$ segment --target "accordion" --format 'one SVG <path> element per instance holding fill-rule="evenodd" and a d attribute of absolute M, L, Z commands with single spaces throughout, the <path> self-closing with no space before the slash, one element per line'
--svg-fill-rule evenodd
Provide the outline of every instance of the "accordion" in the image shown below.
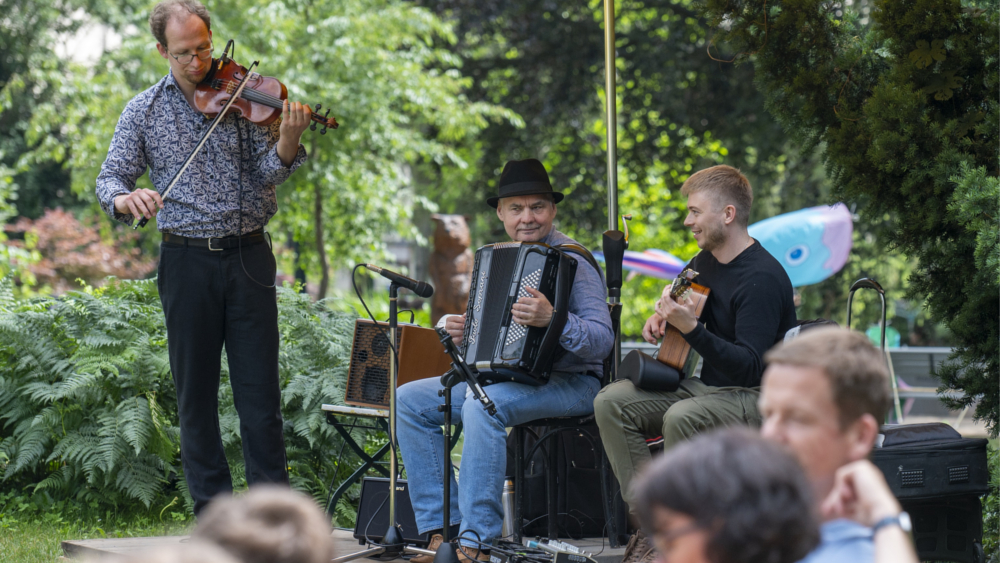
<path fill-rule="evenodd" d="M 566 323 L 568 303 L 578 262 L 566 253 L 542 243 L 509 242 L 483 246 L 476 251 L 462 346 L 465 360 L 479 375 L 482 385 L 510 381 L 534 385 L 547 384 L 553 362 L 564 353 L 558 340 Z M 528 296 L 527 286 L 542 292 L 554 308 L 553 317 L 548 327 L 529 327 L 513 321 L 511 310 L 519 298 Z"/>

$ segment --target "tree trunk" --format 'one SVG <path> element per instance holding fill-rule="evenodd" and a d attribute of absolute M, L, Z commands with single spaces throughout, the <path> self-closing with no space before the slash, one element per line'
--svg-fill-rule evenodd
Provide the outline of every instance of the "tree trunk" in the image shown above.
<path fill-rule="evenodd" d="M 319 258 L 321 273 L 321 279 L 317 297 L 319 299 L 325 298 L 327 293 L 329 282 L 329 275 L 327 258 L 325 250 L 324 238 L 323 217 L 322 190 L 320 184 L 316 182 L 315 187 L 314 226 L 315 232 L 317 253 Z"/>
<path fill-rule="evenodd" d="M 321 280 L 317 295 L 318 300 L 325 298 L 328 290 L 329 282 L 329 268 L 325 249 L 324 236 L 323 197 L 321 183 L 317 182 L 314 185 L 315 198 L 314 209 L 314 226 L 316 241 L 316 248 L 321 270 Z M 313 140 L 310 153 L 315 155 L 316 151 L 316 143 L 314 138 Z"/>

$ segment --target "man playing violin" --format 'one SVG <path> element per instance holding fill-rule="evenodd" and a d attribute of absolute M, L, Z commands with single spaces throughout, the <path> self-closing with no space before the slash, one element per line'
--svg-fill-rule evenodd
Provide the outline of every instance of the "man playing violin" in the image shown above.
<path fill-rule="evenodd" d="M 263 229 L 276 210 L 275 186 L 283 182 L 307 157 L 299 138 L 310 122 L 311 108 L 297 102 L 284 104 L 281 121 L 264 128 L 230 113 L 221 122 L 172 190 L 166 204 L 160 196 L 211 123 L 194 108 L 194 90 L 211 68 L 213 51 L 210 15 L 196 0 L 169 0 L 156 4 L 148 21 L 158 50 L 169 66 L 169 73 L 155 85 L 133 98 L 123 111 L 97 181 L 97 194 L 104 211 L 116 220 L 130 225 L 135 219 L 156 217 L 162 236 L 157 282 L 168 334 L 169 359 L 177 394 L 183 468 L 197 515 L 216 494 L 232 491 L 231 477 L 220 434 L 218 406 L 222 346 L 226 348 L 235 405 L 238 410 L 247 483 L 288 483 L 280 406 L 275 261 Z M 154 190 L 134 187 L 147 168 Z"/>
<path fill-rule="evenodd" d="M 700 376 L 683 379 L 675 392 L 640 390 L 629 379 L 621 379 L 605 387 L 595 398 L 595 413 L 603 443 L 626 500 L 633 506 L 629 488 L 636 474 L 651 458 L 645 439 L 662 435 L 664 449 L 709 428 L 738 424 L 761 426 L 757 405 L 764 366 L 763 354 L 797 324 L 791 283 L 781 264 L 747 233 L 748 220 L 753 197 L 749 181 L 736 169 L 722 164 L 694 173 L 683 185 L 680 192 L 688 198 L 685 225 L 690 228 L 701 251 L 688 266 L 700 273 L 693 281 L 711 289 L 700 320 L 690 297 L 681 303 L 670 297 L 668 285 L 643 330 L 643 338 L 654 345 L 665 334 L 669 322 L 704 360 Z M 640 530 L 628 544 L 624 562 L 652 561 L 657 556 L 649 539 Z"/>

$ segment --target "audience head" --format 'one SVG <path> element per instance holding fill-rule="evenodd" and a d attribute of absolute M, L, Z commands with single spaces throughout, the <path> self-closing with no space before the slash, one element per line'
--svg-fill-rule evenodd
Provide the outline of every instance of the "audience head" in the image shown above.
<path fill-rule="evenodd" d="M 867 457 L 877 436 L 880 425 L 890 405 L 888 374 L 884 356 L 869 343 L 865 335 L 842 328 L 818 328 L 777 346 L 764 356 L 768 366 L 764 373 L 760 399 L 760 409 L 763 419 L 762 435 L 786 446 L 798 458 L 811 482 L 818 498 L 825 497 L 832 486 L 836 471 L 842 466 Z"/>
<path fill-rule="evenodd" d="M 702 435 L 672 448 L 651 463 L 635 483 L 634 495 L 642 527 L 650 533 L 661 557 L 669 561 L 683 561 L 691 563 L 746 563 L 764 561 L 771 563 L 793 563 L 805 557 L 819 542 L 818 522 L 813 509 L 809 484 L 793 457 L 778 446 L 763 439 L 756 433 L 744 428 L 731 428 Z"/>
<path fill-rule="evenodd" d="M 244 496 L 220 497 L 212 501 L 201 514 L 193 536 L 219 545 L 244 563 L 326 563 L 333 557 L 333 546 L 329 522 L 314 501 L 302 494 L 284 487 L 263 485 L 252 487 Z"/>

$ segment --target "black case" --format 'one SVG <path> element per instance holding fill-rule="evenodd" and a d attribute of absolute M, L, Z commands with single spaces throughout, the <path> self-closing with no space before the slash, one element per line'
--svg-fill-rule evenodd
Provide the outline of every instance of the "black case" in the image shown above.
<path fill-rule="evenodd" d="M 960 434 L 949 426 L 942 423 L 887 425 L 882 429 L 883 439 L 880 446 L 873 449 L 872 460 L 883 473 L 893 493 L 900 500 L 932 499 L 957 496 L 980 495 L 988 492 L 987 440 L 962 438 Z"/>

